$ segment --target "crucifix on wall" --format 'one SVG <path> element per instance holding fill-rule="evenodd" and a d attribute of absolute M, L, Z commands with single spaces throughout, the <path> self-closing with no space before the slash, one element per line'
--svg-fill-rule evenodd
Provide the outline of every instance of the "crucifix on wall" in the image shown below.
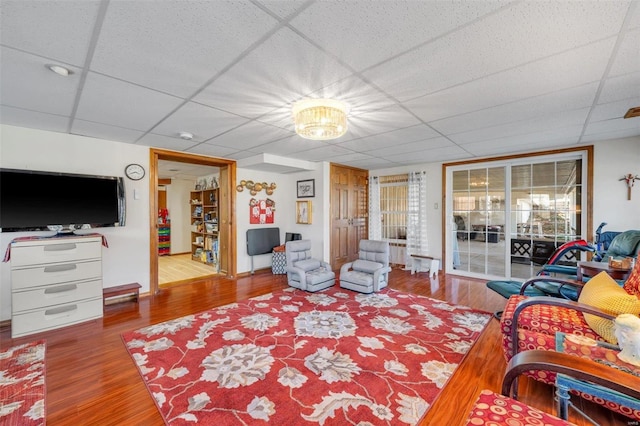
<path fill-rule="evenodd" d="M 627 199 L 631 201 L 631 190 L 636 180 L 640 180 L 640 176 L 629 173 L 619 180 L 620 181 L 625 181 L 627 186 Z"/>

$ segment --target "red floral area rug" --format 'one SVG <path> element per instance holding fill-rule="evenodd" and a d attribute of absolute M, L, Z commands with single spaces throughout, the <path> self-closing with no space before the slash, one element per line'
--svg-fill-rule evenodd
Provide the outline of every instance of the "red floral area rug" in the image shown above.
<path fill-rule="evenodd" d="M 123 340 L 167 424 L 201 424 L 222 425 L 271 423 L 279 425 L 416 424 L 429 407 L 490 319 L 491 314 L 428 298 L 386 289 L 379 293 L 367 295 L 344 290 L 335 286 L 322 292 L 310 293 L 291 288 L 123 334 Z"/>
<path fill-rule="evenodd" d="M 4 351 L 0 352 L 0 425 L 45 425 L 45 341 L 41 341 L 15 346 Z"/>

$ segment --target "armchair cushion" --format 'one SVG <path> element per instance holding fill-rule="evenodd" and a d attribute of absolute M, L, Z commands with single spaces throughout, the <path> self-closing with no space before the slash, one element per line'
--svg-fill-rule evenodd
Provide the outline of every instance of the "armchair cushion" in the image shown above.
<path fill-rule="evenodd" d="M 365 260 L 355 260 L 352 266 L 353 270 L 358 271 L 369 273 L 373 273 L 384 266 L 382 263 Z"/>
<path fill-rule="evenodd" d="M 578 301 L 585 304 L 596 307 L 607 313 L 614 315 L 626 313 L 638 316 L 640 313 L 640 299 L 634 295 L 629 294 L 614 280 L 604 271 L 591 279 L 584 285 Z M 584 314 L 585 320 L 592 329 L 605 340 L 616 345 L 618 343 L 613 330 L 614 325 L 612 321 L 607 319 L 588 314 Z"/>
<path fill-rule="evenodd" d="M 307 259 L 303 260 L 297 261 L 293 263 L 294 266 L 303 270 L 306 272 L 308 272 L 318 268 L 320 268 L 321 264 L 319 260 L 315 259 Z"/>

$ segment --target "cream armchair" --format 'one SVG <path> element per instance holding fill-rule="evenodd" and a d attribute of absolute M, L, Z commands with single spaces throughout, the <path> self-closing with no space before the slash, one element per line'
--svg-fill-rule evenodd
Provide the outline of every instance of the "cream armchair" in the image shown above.
<path fill-rule="evenodd" d="M 346 263 L 341 267 L 340 274 L 340 287 L 364 293 L 368 293 L 377 292 L 388 285 L 388 274 L 391 270 L 389 263 L 390 254 L 389 243 L 385 241 L 365 240 L 359 241 L 359 259 L 353 262 Z"/>
<path fill-rule="evenodd" d="M 296 240 L 286 242 L 285 246 L 286 268 L 288 284 L 293 287 L 307 291 L 314 292 L 330 287 L 335 284 L 335 274 L 328 263 L 313 258 L 311 254 L 311 240 Z"/>

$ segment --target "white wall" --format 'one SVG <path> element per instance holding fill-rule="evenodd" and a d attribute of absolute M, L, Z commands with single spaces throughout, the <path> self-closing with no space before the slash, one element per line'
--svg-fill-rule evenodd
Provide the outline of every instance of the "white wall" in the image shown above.
<path fill-rule="evenodd" d="M 263 189 L 253 197 L 246 188 L 241 192 L 236 192 L 237 256 L 237 274 L 245 273 L 251 271 L 251 257 L 247 255 L 246 246 L 246 230 L 252 229 L 275 227 L 280 228 L 280 241 L 283 245 L 286 232 L 301 233 L 303 239 L 310 239 L 312 243 L 312 254 L 316 257 L 328 261 L 328 238 L 324 237 L 329 227 L 325 222 L 328 217 L 328 202 L 324 201 L 324 190 L 323 169 L 321 166 L 320 170 L 290 174 L 281 174 L 238 168 L 236 172 L 237 185 L 243 180 L 247 181 L 275 183 L 277 187 L 272 195 L 268 196 Z M 306 225 L 295 223 L 296 180 L 315 179 L 315 197 L 302 199 L 312 201 L 312 224 Z M 249 204 L 252 197 L 261 200 L 269 198 L 275 202 L 276 209 L 273 224 L 249 224 Z M 253 264 L 254 270 L 271 267 L 271 254 L 253 256 Z"/>
<path fill-rule="evenodd" d="M 627 200 L 627 188 L 624 181 L 618 180 L 629 173 L 640 176 L 640 137 L 603 141 L 594 144 L 594 207 L 593 212 L 594 228 L 602 222 L 607 222 L 607 226 L 602 229 L 606 231 L 622 231 L 632 229 L 640 230 L 640 181 L 636 181 L 631 194 L 631 200 Z"/>
<path fill-rule="evenodd" d="M 149 148 L 141 146 L 102 140 L 60 133 L 49 132 L 4 125 L 0 125 L 0 167 L 7 168 L 116 176 L 124 176 L 124 167 L 130 163 L 139 163 L 148 171 L 149 167 Z M 109 248 L 103 248 L 103 286 L 108 287 L 133 282 L 141 283 L 143 292 L 149 291 L 149 185 L 148 174 L 140 181 L 125 180 L 126 202 L 126 223 L 125 227 L 101 228 L 95 230 L 107 237 Z M 11 315 L 11 298 L 10 263 L 2 263 L 0 267 L 0 320 L 8 320 Z M 4 251 L 13 238 L 28 235 L 49 235 L 51 232 L 2 232 L 0 236 L 0 248 Z M 29 190 L 53 190 L 50 188 L 29 188 Z M 133 199 L 135 190 L 138 199 Z"/>

